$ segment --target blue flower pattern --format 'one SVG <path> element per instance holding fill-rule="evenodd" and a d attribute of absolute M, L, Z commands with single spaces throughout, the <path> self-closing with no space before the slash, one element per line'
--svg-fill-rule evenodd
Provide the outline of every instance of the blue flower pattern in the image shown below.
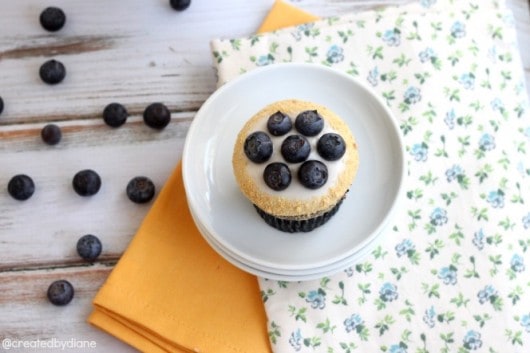
<path fill-rule="evenodd" d="M 513 271 L 516 272 L 523 272 L 525 269 L 524 258 L 518 254 L 514 254 L 510 262 L 510 266 Z"/>
<path fill-rule="evenodd" d="M 492 135 L 488 133 L 484 133 L 481 137 L 479 141 L 479 148 L 483 151 L 490 151 L 494 149 L 496 145 L 495 144 L 495 139 Z"/>
<path fill-rule="evenodd" d="M 280 282 L 259 278 L 259 284 L 267 299 L 264 303 L 268 315 L 271 344 L 274 352 L 334 352 L 417 353 L 530 352 L 530 291 L 527 267 L 530 255 L 530 123 L 528 98 L 522 84 L 524 75 L 519 65 L 513 21 L 500 0 L 419 0 L 409 12 L 408 7 L 342 16 L 268 34 L 241 40 L 239 50 L 234 49 L 228 40 L 219 42 L 214 49 L 226 54 L 217 66 L 222 81 L 261 65 L 289 61 L 322 63 L 367 83 L 393 113 L 403 137 L 407 172 L 403 201 L 385 230 L 383 240 L 371 252 L 340 273 L 317 280 L 304 282 Z"/>
<path fill-rule="evenodd" d="M 469 330 L 466 334 L 464 338 L 463 346 L 467 349 L 471 350 L 475 350 L 479 349 L 482 345 L 481 334 L 478 332 L 473 330 Z"/>
<path fill-rule="evenodd" d="M 459 21 L 455 21 L 451 27 L 451 36 L 453 36 L 455 38 L 461 38 L 465 36 L 466 34 L 466 26 L 463 22 Z"/>
<path fill-rule="evenodd" d="M 379 291 L 380 299 L 385 302 L 390 302 L 396 300 L 398 297 L 397 287 L 393 284 L 388 282 L 383 284 L 383 285 Z"/>
<path fill-rule="evenodd" d="M 429 328 L 433 328 L 435 325 L 436 312 L 435 311 L 433 306 L 426 310 L 425 311 L 423 318 L 424 323 L 426 323 Z"/>
<path fill-rule="evenodd" d="M 387 29 L 384 33 L 382 37 L 383 41 L 389 46 L 399 46 L 400 44 L 401 39 L 400 32 L 397 28 L 392 28 L 394 29 Z"/>
<path fill-rule="evenodd" d="M 428 154 L 428 145 L 424 143 L 418 143 L 413 145 L 410 152 L 411 154 L 414 158 L 414 160 L 424 162 L 427 160 Z"/>
<path fill-rule="evenodd" d="M 412 86 L 408 87 L 404 94 L 404 102 L 407 104 L 413 104 L 418 103 L 421 99 L 421 93 L 419 88 Z"/>
<path fill-rule="evenodd" d="M 327 52 L 326 57 L 327 55 L 327 61 L 330 63 L 335 64 L 340 62 L 344 60 L 343 49 L 340 47 L 336 45 L 332 45 Z"/>
<path fill-rule="evenodd" d="M 450 267 L 444 267 L 440 269 L 438 273 L 438 277 L 442 280 L 444 284 L 453 285 L 457 284 L 457 271 L 456 267 L 452 266 L 448 266 Z"/>
<path fill-rule="evenodd" d="M 448 222 L 447 211 L 439 207 L 436 207 L 432 212 L 430 216 L 430 223 L 435 226 L 441 226 L 447 223 Z"/>
<path fill-rule="evenodd" d="M 306 300 L 306 302 L 310 303 L 312 308 L 315 309 L 324 309 L 326 304 L 325 303 L 325 294 L 326 293 L 321 290 L 313 290 L 308 293 Z"/>
<path fill-rule="evenodd" d="M 356 314 L 353 314 L 348 318 L 344 320 L 344 325 L 346 332 L 358 331 L 358 327 L 359 328 L 363 326 L 364 322 L 360 315 Z"/>

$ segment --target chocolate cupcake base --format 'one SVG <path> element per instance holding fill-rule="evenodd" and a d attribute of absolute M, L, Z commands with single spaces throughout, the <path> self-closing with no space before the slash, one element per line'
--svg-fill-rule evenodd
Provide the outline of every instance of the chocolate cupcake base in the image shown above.
<path fill-rule="evenodd" d="M 342 198 L 332 209 L 317 216 L 305 219 L 292 219 L 280 218 L 267 213 L 255 205 L 254 206 L 258 213 L 267 224 L 281 231 L 290 233 L 305 232 L 309 232 L 327 223 L 338 210 L 343 200 Z"/>

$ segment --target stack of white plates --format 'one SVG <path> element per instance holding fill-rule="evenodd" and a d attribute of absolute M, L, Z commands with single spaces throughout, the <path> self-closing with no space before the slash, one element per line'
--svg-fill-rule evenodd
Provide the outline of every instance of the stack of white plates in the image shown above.
<path fill-rule="evenodd" d="M 211 247 L 232 264 L 250 273 L 270 279 L 292 281 L 309 280 L 333 274 L 354 265 L 370 252 L 385 234 L 400 197 L 405 174 L 404 161 L 404 150 L 397 124 L 385 104 L 364 85 L 347 75 L 320 65 L 306 64 L 277 64 L 254 70 L 241 76 L 218 89 L 203 105 L 195 117 L 187 136 L 183 153 L 183 178 L 190 211 L 199 230 Z M 269 226 L 259 216 L 252 205 L 239 190 L 233 174 L 231 159 L 236 136 L 247 120 L 263 107 L 275 101 L 292 98 L 310 101 L 327 106 L 347 122 L 358 143 L 360 164 L 358 174 L 337 214 L 326 224 L 308 233 L 284 233 Z"/>

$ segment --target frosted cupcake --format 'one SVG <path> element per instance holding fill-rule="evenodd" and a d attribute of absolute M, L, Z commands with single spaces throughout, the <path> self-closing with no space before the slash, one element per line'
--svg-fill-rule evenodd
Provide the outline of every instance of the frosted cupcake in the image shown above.
<path fill-rule="evenodd" d="M 254 206 L 261 217 L 272 227 L 285 232 L 308 232 L 326 223 L 338 210 L 356 175 L 359 163 L 357 144 L 347 124 L 333 112 L 324 106 L 311 102 L 292 99 L 275 102 L 265 107 L 248 120 L 238 135 L 235 143 L 232 160 L 235 177 L 241 191 Z"/>

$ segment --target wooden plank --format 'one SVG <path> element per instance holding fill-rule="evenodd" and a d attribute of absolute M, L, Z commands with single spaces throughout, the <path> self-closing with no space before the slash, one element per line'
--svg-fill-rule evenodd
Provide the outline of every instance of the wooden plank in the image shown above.
<path fill-rule="evenodd" d="M 138 175 L 144 175 L 151 178 L 159 191 L 168 176 L 180 158 L 185 136 L 193 115 L 189 113 L 173 114 L 173 121 L 162 131 L 153 130 L 145 125 L 140 117 L 131 117 L 123 127 L 113 129 L 105 125 L 101 119 L 84 121 L 62 122 L 63 140 L 56 146 L 45 145 L 40 138 L 41 124 L 16 125 L 0 128 L 0 151 L 3 166 L 0 175 L 0 245 L 0 271 L 11 268 L 66 263 L 75 263 L 80 260 L 75 249 L 76 239 L 89 232 L 100 237 L 104 247 L 102 260 L 115 259 L 121 254 L 149 209 L 150 204 L 136 205 L 126 198 L 125 187 L 131 178 Z M 81 197 L 74 192 L 71 185 L 74 174 L 83 169 L 94 169 L 101 176 L 103 184 L 99 193 L 91 197 Z M 15 174 L 26 174 L 32 177 L 36 185 L 36 192 L 28 201 L 17 201 L 10 197 L 5 188 L 9 180 Z"/>
<path fill-rule="evenodd" d="M 80 341 L 93 341 L 96 347 L 87 351 L 102 352 L 136 352 L 132 348 L 111 336 L 88 324 L 86 320 L 92 309 L 92 299 L 111 271 L 110 267 L 103 265 L 95 265 L 86 267 L 61 268 L 50 270 L 5 272 L 0 273 L 0 336 L 0 343 L 5 339 L 11 340 L 32 341 L 40 340 L 45 341 L 68 341 L 72 339 Z M 49 285 L 54 281 L 59 279 L 65 279 L 71 282 L 75 291 L 74 299 L 68 305 L 61 307 L 52 305 L 48 300 L 46 294 Z M 44 352 L 58 351 L 61 349 L 35 349 L 35 351 Z M 8 351 L 23 352 L 31 349 L 13 349 Z M 66 349 L 65 352 L 81 351 L 81 349 Z"/>
<path fill-rule="evenodd" d="M 218 36 L 242 35 L 253 32 L 272 1 L 253 1 L 233 0 L 229 7 L 220 2 L 207 2 L 195 1 L 187 11 L 179 13 L 171 9 L 166 1 L 148 2 L 141 0 L 128 0 L 126 6 L 119 2 L 108 3 L 88 2 L 79 0 L 55 1 L 55 5 L 63 8 L 68 17 L 66 26 L 57 33 L 46 33 L 39 25 L 38 16 L 43 4 L 37 0 L 12 2 L 4 1 L 0 3 L 0 11 L 3 19 L 0 23 L 0 54 L 2 87 L 10 87 L 1 93 L 5 103 L 5 110 L 0 119 L 0 124 L 8 124 L 96 117 L 107 103 L 117 101 L 127 104 L 132 114 L 139 114 L 146 105 L 154 101 L 164 102 L 174 111 L 196 110 L 215 88 L 215 75 L 212 68 L 209 47 L 209 40 Z M 51 57 L 61 61 L 66 65 L 67 75 L 62 84 L 50 86 L 41 82 L 38 73 L 40 65 Z"/>

